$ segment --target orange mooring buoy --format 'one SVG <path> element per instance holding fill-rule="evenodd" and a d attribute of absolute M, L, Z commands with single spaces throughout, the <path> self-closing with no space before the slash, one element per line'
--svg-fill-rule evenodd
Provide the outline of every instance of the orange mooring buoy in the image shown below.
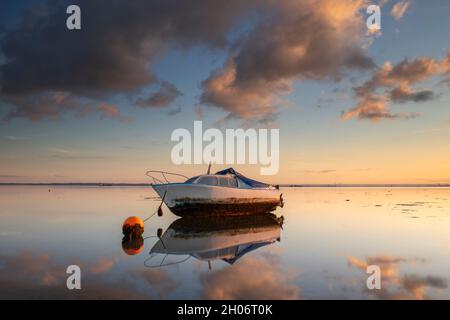
<path fill-rule="evenodd" d="M 135 216 L 131 216 L 126 219 L 123 224 L 122 231 L 124 236 L 127 237 L 132 238 L 136 238 L 143 235 L 144 229 L 144 223 L 141 218 Z"/>
<path fill-rule="evenodd" d="M 125 253 L 129 255 L 136 255 L 142 250 L 144 242 L 142 235 L 144 231 L 144 222 L 140 217 L 132 216 L 127 218 L 124 222 L 122 227 L 122 231 L 124 236 L 122 240 L 122 248 Z"/>

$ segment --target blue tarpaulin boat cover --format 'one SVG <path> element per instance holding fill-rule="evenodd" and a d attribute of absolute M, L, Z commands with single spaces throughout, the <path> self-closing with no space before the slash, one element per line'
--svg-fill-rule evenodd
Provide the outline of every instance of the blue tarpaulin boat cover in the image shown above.
<path fill-rule="evenodd" d="M 239 259 L 246 254 L 261 247 L 268 245 L 272 243 L 272 241 L 268 241 L 264 242 L 251 244 L 244 246 L 238 246 L 238 253 L 232 258 L 227 258 L 221 259 L 229 264 L 233 264 Z M 241 247 L 243 248 L 241 251 Z"/>
<path fill-rule="evenodd" d="M 250 186 L 256 188 L 266 188 L 270 186 L 270 185 L 265 183 L 254 180 L 246 177 L 241 174 L 233 169 L 234 168 L 230 168 L 216 172 L 216 175 L 222 175 L 233 174 L 235 175 L 237 179 L 239 179 Z"/>

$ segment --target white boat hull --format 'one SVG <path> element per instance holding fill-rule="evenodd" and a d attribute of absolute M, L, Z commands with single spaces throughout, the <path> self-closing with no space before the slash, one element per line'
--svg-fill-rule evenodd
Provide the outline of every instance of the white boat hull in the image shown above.
<path fill-rule="evenodd" d="M 280 190 L 273 188 L 257 188 L 247 189 L 197 184 L 174 183 L 170 184 L 152 185 L 153 188 L 164 201 L 171 211 L 180 216 L 205 215 L 234 214 L 252 214 L 269 212 L 275 210 L 277 206 L 281 205 Z"/>

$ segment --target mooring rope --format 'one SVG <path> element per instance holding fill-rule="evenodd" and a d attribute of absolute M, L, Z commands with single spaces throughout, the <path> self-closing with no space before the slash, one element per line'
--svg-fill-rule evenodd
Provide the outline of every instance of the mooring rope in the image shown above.
<path fill-rule="evenodd" d="M 162 205 L 164 202 L 165 197 L 167 193 L 167 188 L 162 198 L 162 200 L 157 210 L 151 215 L 147 218 L 143 220 L 144 223 L 151 218 L 157 213 L 161 212 L 161 216 L 162 214 L 162 208 L 161 210 Z"/>
<path fill-rule="evenodd" d="M 157 209 L 154 213 L 142 221 L 144 222 L 144 223 L 155 215 L 158 211 Z"/>

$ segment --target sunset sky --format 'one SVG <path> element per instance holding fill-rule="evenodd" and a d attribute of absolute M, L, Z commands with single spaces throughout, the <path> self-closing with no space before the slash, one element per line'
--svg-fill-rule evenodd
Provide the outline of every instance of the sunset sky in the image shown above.
<path fill-rule="evenodd" d="M 189 176 L 206 171 L 207 165 L 173 165 L 169 154 L 175 143 L 170 141 L 171 132 L 177 128 L 193 129 L 193 120 L 203 120 L 205 128 L 280 128 L 280 170 L 276 176 L 259 176 L 260 165 L 233 166 L 248 176 L 274 183 L 450 183 L 450 2 L 446 0 L 374 1 L 267 0 L 187 1 L 155 0 L 149 1 L 3 1 L 0 6 L 0 182 L 146 182 L 145 170 L 173 170 Z M 70 31 L 66 27 L 66 7 L 70 4 L 79 4 L 82 16 L 82 29 Z M 369 32 L 366 26 L 368 4 L 379 4 L 381 8 L 381 32 Z M 213 169 L 223 169 L 226 165 L 215 165 Z"/>

